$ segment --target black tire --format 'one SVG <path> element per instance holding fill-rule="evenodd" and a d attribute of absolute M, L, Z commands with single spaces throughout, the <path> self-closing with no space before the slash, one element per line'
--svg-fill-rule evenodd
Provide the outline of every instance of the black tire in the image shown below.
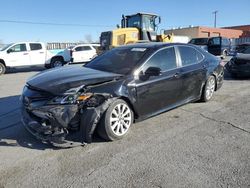
<path fill-rule="evenodd" d="M 202 102 L 206 102 L 210 100 L 211 100 L 215 90 L 216 86 L 216 81 L 215 77 L 211 75 L 212 76 L 209 76 L 203 89 L 201 99 Z"/>
<path fill-rule="evenodd" d="M 4 64 L 2 63 L 0 63 L 0 75 L 5 74 L 6 70 L 6 68 Z"/>
<path fill-rule="evenodd" d="M 52 68 L 51 67 L 51 64 L 45 64 L 45 68 L 48 69 Z"/>
<path fill-rule="evenodd" d="M 51 59 L 50 67 L 53 68 L 58 67 L 62 67 L 65 63 L 63 59 L 63 58 L 60 57 L 56 57 Z"/>
<path fill-rule="evenodd" d="M 111 141 L 117 140 L 121 139 L 127 135 L 132 124 L 134 119 L 134 115 L 133 112 L 129 106 L 125 101 L 121 99 L 117 99 L 111 104 L 105 113 L 102 117 L 98 126 L 97 131 L 100 137 L 101 137 L 106 140 Z M 124 111 L 124 113 L 120 113 L 117 121 L 111 121 L 111 118 L 116 119 L 114 111 L 117 112 L 117 111 L 120 106 L 120 111 Z M 127 114 L 124 118 L 121 114 Z M 125 118 L 129 119 L 131 120 L 125 120 Z M 123 132 L 121 131 L 126 130 Z M 123 110 L 121 110 L 122 107 Z"/>

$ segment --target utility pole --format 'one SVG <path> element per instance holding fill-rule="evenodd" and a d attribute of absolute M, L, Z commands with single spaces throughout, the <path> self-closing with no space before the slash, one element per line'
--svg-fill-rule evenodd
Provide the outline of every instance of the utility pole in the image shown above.
<path fill-rule="evenodd" d="M 218 11 L 217 10 L 213 12 L 211 12 L 215 15 L 214 20 L 214 26 L 216 29 L 217 23 L 217 15 Z"/>

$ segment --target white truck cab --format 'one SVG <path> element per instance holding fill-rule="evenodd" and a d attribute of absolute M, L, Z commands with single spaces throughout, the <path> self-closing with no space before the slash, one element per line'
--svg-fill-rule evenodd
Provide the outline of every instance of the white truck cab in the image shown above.
<path fill-rule="evenodd" d="M 71 60 L 69 55 L 67 59 L 62 55 L 55 55 L 49 52 L 46 48 L 45 44 L 40 42 L 20 42 L 18 43 L 14 43 L 7 45 L 1 49 L 0 50 L 0 75 L 5 73 L 7 67 L 8 68 L 15 67 L 30 66 L 34 66 L 43 65 L 48 68 L 62 65 L 66 62 Z"/>

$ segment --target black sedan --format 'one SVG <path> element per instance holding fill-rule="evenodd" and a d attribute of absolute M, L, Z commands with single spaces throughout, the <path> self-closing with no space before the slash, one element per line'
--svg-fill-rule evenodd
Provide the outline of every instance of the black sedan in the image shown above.
<path fill-rule="evenodd" d="M 236 55 L 227 63 L 226 67 L 229 72 L 230 72 L 233 77 L 250 77 L 250 43 L 244 43 L 246 44 L 242 44 L 238 46 L 237 45 L 236 51 Z"/>
<path fill-rule="evenodd" d="M 90 142 L 94 132 L 98 132 L 101 137 L 108 140 L 115 140 L 120 139 L 127 134 L 133 122 L 145 119 L 187 103 L 200 100 L 205 102 L 211 99 L 215 91 L 219 89 L 222 85 L 224 72 L 219 59 L 196 46 L 189 44 L 144 43 L 124 46 L 113 49 L 99 56 L 83 67 L 71 66 L 48 70 L 40 73 L 28 80 L 24 88 L 22 96 L 23 110 L 22 120 L 26 128 L 35 136 L 45 142 L 56 144 L 68 144 L 68 138 L 72 134 L 79 133 L 82 142 Z"/>

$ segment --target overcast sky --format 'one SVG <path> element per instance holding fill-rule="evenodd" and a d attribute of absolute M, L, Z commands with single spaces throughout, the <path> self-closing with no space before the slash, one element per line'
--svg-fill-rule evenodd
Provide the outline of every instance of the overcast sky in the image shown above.
<path fill-rule="evenodd" d="M 214 18 L 212 12 L 218 9 L 217 20 L 217 25 L 220 27 L 225 26 L 250 24 L 250 0 L 239 0 L 235 1 L 225 0 L 208 0 L 204 1 L 198 0 L 130 0 L 123 1 L 119 0 L 91 0 L 42 0 L 38 1 L 30 0 L 15 0 L 7 1 L 1 1 L 0 26 L 0 40 L 4 43 L 23 41 L 60 42 L 70 42 L 83 41 L 87 38 L 91 38 L 95 41 L 98 41 L 101 32 L 115 28 L 120 22 L 121 14 L 131 14 L 139 12 L 146 12 L 155 13 L 161 16 L 162 22 L 158 29 L 169 29 L 175 27 L 185 27 L 190 25 L 213 26 Z M 29 23 L 19 23 L 21 22 L 31 22 Z"/>

